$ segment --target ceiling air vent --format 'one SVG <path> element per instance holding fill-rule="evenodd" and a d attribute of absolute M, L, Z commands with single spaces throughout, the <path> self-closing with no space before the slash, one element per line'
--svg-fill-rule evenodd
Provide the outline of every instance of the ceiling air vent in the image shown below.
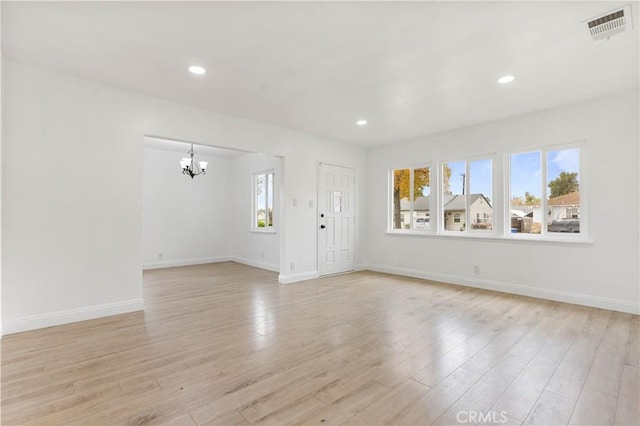
<path fill-rule="evenodd" d="M 630 4 L 605 15 L 597 17 L 591 20 L 587 21 L 588 30 L 593 40 L 607 39 L 614 35 L 625 31 L 631 28 L 631 21 Z"/>

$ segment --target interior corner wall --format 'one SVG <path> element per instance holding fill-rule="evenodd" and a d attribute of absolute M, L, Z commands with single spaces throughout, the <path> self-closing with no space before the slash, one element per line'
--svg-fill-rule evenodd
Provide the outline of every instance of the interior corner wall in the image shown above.
<path fill-rule="evenodd" d="M 280 275 L 282 281 L 291 282 L 317 275 L 316 237 L 317 161 L 337 162 L 357 169 L 357 182 L 367 182 L 366 149 L 320 137 L 253 122 L 72 77 L 40 68 L 6 61 L 2 71 L 4 114 L 2 150 L 3 169 L 2 194 L 2 320 L 5 333 L 9 333 L 123 312 L 142 309 L 142 261 L 143 139 L 147 135 L 281 156 L 285 165 L 282 175 L 281 225 Z M 357 249 L 364 247 L 364 221 L 357 217 Z M 356 206 L 363 212 L 366 203 L 365 190 L 357 194 Z M 26 163 L 30 173 L 22 173 Z M 292 199 L 301 200 L 295 207 Z"/>
<path fill-rule="evenodd" d="M 638 186 L 639 96 L 635 90 L 608 97 L 559 108 L 470 127 L 402 143 L 374 148 L 369 151 L 369 201 L 367 259 L 371 269 L 557 300 L 637 313 L 640 305 L 639 282 L 639 227 L 636 218 L 640 207 Z M 586 168 L 580 178 L 587 179 L 588 204 L 586 208 L 589 238 L 594 244 L 562 244 L 558 243 L 476 239 L 440 236 L 428 237 L 406 236 L 386 233 L 388 205 L 388 169 L 424 162 L 448 161 L 468 157 L 578 141 L 585 141 Z M 503 157 L 498 156 L 495 166 L 502 173 Z M 474 275 L 474 265 L 478 265 L 482 273 Z M 496 201 L 504 201 L 498 193 Z M 502 211 L 498 206 L 496 215 Z"/>
<path fill-rule="evenodd" d="M 143 188 L 143 233 L 142 254 L 143 269 L 199 264 L 229 260 L 230 246 L 229 224 L 232 214 L 230 199 L 230 159 L 198 154 L 196 160 L 209 162 L 206 174 L 192 179 L 182 174 L 178 162 L 186 154 L 144 146 Z"/>
<path fill-rule="evenodd" d="M 282 173 L 283 169 L 280 164 L 281 159 L 273 156 L 258 154 L 246 154 L 232 160 L 231 184 L 230 184 L 233 210 L 233 214 L 230 222 L 232 231 L 230 241 L 232 259 L 242 263 L 278 272 L 280 268 L 279 229 L 282 225 L 279 205 Z M 274 232 L 266 232 L 252 230 L 252 217 L 253 177 L 255 173 L 261 172 L 274 169 Z"/>

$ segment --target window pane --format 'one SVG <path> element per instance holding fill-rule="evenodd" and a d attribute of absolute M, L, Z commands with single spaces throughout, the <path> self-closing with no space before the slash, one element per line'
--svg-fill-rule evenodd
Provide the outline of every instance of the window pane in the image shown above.
<path fill-rule="evenodd" d="M 483 160 L 471 161 L 469 164 L 469 209 L 470 231 L 476 231 L 491 230 L 493 227 L 492 184 L 492 159 L 485 159 Z"/>
<path fill-rule="evenodd" d="M 465 185 L 466 161 L 459 161 L 457 162 L 449 162 L 443 164 L 442 175 L 444 218 L 444 229 L 450 231 L 466 231 L 465 216 L 466 212 Z"/>
<path fill-rule="evenodd" d="M 510 231 L 513 233 L 521 233 L 540 234 L 542 227 L 541 194 L 542 193 L 541 182 L 541 159 L 540 152 L 512 154 L 510 157 Z"/>
<path fill-rule="evenodd" d="M 265 227 L 266 221 L 266 213 L 265 209 L 266 199 L 266 174 L 260 174 L 255 177 L 256 181 L 255 194 L 255 223 L 254 221 L 256 227 Z"/>
<path fill-rule="evenodd" d="M 547 152 L 547 182 L 548 190 L 547 213 L 547 231 L 554 233 L 560 232 L 567 233 L 580 233 L 580 205 L 579 174 L 580 152 L 579 148 L 569 149 Z"/>
<path fill-rule="evenodd" d="M 409 198 L 410 194 L 410 169 L 399 169 L 393 171 L 393 200 L 392 229 L 409 229 L 410 225 L 410 202 Z"/>
<path fill-rule="evenodd" d="M 339 191 L 334 191 L 333 194 L 333 213 L 341 213 L 342 211 L 342 193 Z"/>
<path fill-rule="evenodd" d="M 414 183 L 413 223 L 413 229 L 430 229 L 430 169 L 426 167 L 424 168 L 413 169 Z"/>
<path fill-rule="evenodd" d="M 273 187 L 274 181 L 274 173 L 267 173 L 267 191 L 266 202 L 267 212 L 266 223 L 268 227 L 273 227 L 273 199 L 274 185 Z"/>

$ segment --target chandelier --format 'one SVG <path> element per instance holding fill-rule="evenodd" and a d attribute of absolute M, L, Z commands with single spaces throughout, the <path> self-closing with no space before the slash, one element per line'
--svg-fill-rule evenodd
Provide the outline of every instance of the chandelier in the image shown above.
<path fill-rule="evenodd" d="M 187 153 L 191 156 L 188 158 L 183 158 L 180 162 L 182 169 L 182 174 L 188 175 L 193 179 L 196 175 L 205 174 L 208 162 L 202 161 L 198 162 L 194 161 L 194 157 L 193 144 L 191 144 L 191 148 Z"/>

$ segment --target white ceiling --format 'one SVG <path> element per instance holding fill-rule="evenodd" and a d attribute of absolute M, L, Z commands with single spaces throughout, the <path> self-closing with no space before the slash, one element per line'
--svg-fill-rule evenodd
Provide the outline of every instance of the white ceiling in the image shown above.
<path fill-rule="evenodd" d="M 2 2 L 2 54 L 10 60 L 41 66 L 76 76 L 257 121 L 366 146 L 388 143 L 561 105 L 639 87 L 638 1 L 632 3 L 635 30 L 597 43 L 588 38 L 583 21 L 629 2 L 174 2 Z M 186 68 L 193 63 L 207 67 L 205 76 L 190 75 Z M 516 74 L 516 82 L 506 86 L 497 85 L 496 79 L 505 74 Z M 354 125 L 362 117 L 370 122 L 365 128 Z"/>

